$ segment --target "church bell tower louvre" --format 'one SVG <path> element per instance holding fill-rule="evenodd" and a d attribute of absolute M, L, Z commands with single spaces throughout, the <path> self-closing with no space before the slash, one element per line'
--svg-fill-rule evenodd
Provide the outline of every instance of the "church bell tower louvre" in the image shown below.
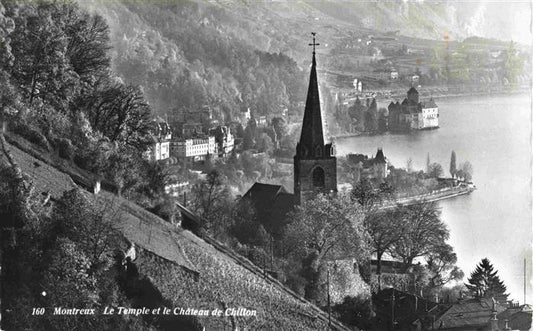
<path fill-rule="evenodd" d="M 308 45 L 313 47 L 311 71 L 302 127 L 301 136 L 296 148 L 296 153 L 294 157 L 294 191 L 296 204 L 301 204 L 318 192 L 328 193 L 337 191 L 336 158 L 334 155 L 334 149 L 331 143 L 325 144 L 323 127 L 316 68 L 316 53 L 315 48 L 319 45 L 315 41 L 316 33 L 312 33 L 313 37 L 313 43 Z"/>

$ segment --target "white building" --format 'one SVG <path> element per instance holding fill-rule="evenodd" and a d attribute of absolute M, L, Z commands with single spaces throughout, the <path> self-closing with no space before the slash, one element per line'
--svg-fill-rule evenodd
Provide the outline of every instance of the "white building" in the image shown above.
<path fill-rule="evenodd" d="M 156 161 L 168 159 L 170 156 L 170 141 L 172 137 L 171 130 L 167 122 L 162 119 L 159 117 L 154 119 L 151 131 L 153 142 L 144 153 L 144 158 L 152 161 Z"/>
<path fill-rule="evenodd" d="M 190 191 L 190 183 L 187 181 L 182 182 L 177 180 L 178 179 L 171 179 L 170 183 L 168 183 L 165 187 L 165 192 L 171 196 L 177 198 Z"/>
<path fill-rule="evenodd" d="M 431 99 L 427 102 L 422 102 L 422 118 L 421 129 L 435 128 L 439 127 L 439 111 L 437 106 L 433 99 Z"/>
<path fill-rule="evenodd" d="M 171 155 L 180 159 L 191 159 L 195 161 L 205 160 L 207 155 L 215 156 L 218 152 L 216 141 L 214 136 L 205 136 L 207 137 L 189 138 L 171 142 L 170 146 L 171 150 Z"/>
<path fill-rule="evenodd" d="M 218 155 L 221 157 L 225 157 L 231 154 L 234 148 L 234 137 L 231 132 L 230 127 L 226 126 L 218 126 L 218 127 L 211 129 L 209 133 L 215 137 L 216 145 L 217 143 Z"/>

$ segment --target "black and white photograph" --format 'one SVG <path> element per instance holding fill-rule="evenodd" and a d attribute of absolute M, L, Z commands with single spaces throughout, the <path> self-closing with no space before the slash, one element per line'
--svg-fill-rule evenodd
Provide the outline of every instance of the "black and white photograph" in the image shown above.
<path fill-rule="evenodd" d="M 0 0 L 0 331 L 37 330 L 256 331 L 430 331 L 533 331 L 532 80 L 533 1 L 525 0 Z"/>

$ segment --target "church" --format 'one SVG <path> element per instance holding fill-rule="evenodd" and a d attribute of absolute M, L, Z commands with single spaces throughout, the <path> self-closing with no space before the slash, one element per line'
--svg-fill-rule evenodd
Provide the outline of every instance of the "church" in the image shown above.
<path fill-rule="evenodd" d="M 255 209 L 258 220 L 267 230 L 275 236 L 285 223 L 285 215 L 292 210 L 294 206 L 303 204 L 306 200 L 310 199 L 318 192 L 328 193 L 337 192 L 337 162 L 333 145 L 325 141 L 320 103 L 317 77 L 316 64 L 315 38 L 313 33 L 313 43 L 309 46 L 313 46 L 312 61 L 309 83 L 300 138 L 297 144 L 294 159 L 294 193 L 289 193 L 283 186 L 279 185 L 256 183 L 244 194 L 243 200 L 248 199 Z"/>

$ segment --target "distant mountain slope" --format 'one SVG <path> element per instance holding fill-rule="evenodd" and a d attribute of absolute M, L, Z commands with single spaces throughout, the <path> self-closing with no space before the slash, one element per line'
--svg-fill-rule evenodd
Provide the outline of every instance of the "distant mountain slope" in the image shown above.
<path fill-rule="evenodd" d="M 531 16 L 531 9 L 528 2 L 516 1 L 509 2 L 480 0 L 476 1 L 365 1 L 343 1 L 336 0 L 327 2 L 317 1 L 308 1 L 308 3 L 318 10 L 336 19 L 351 23 L 355 27 L 370 29 L 380 31 L 398 31 L 402 35 L 420 38 L 441 39 L 447 34 L 454 39 L 463 39 L 474 35 L 489 38 L 508 40 L 513 39 L 520 42 L 532 41 L 528 35 Z"/>
<path fill-rule="evenodd" d="M 132 83 L 142 85 L 153 108 L 160 114 L 174 114 L 180 110 L 197 110 L 206 105 L 211 106 L 217 119 L 226 121 L 235 119 L 242 109 L 251 108 L 254 114 L 277 114 L 302 99 L 304 81 L 301 70 L 291 58 L 278 52 L 291 41 L 289 29 L 286 36 L 269 33 L 268 22 L 256 16 L 236 15 L 229 9 L 216 5 L 184 1 L 172 3 L 138 4 L 125 1 L 104 4 L 81 2 L 83 6 L 93 9 L 106 18 L 110 25 L 113 50 L 113 67 L 123 78 Z M 260 14 L 250 8 L 251 13 Z"/>
<path fill-rule="evenodd" d="M 507 4 L 484 1 L 467 2 L 409 1 L 309 1 L 206 1 L 200 0 L 137 2 L 128 1 L 104 2 L 79 0 L 81 5 L 96 11 L 105 17 L 110 25 L 112 33 L 114 69 L 128 81 L 142 85 L 153 107 L 160 114 L 172 113 L 180 109 L 200 109 L 204 104 L 213 107 L 218 118 L 226 120 L 235 118 L 240 110 L 250 107 L 255 114 L 276 114 L 284 108 L 290 108 L 303 99 L 305 81 L 302 70 L 309 62 L 309 32 L 319 31 L 320 53 L 327 53 L 336 39 L 348 36 L 352 32 L 370 33 L 396 31 L 401 35 L 440 40 L 447 36 L 454 40 L 477 34 L 481 36 L 508 39 L 514 35 L 524 35 L 520 28 L 528 23 L 513 18 L 528 18 L 529 4 L 520 2 Z M 266 53 L 284 54 L 274 58 Z"/>

